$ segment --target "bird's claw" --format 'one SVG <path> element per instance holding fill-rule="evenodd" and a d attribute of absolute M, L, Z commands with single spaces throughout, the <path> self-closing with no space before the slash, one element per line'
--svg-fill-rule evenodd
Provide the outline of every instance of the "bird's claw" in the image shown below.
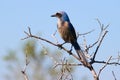
<path fill-rule="evenodd" d="M 65 42 L 61 44 L 57 44 L 57 46 L 60 48 L 58 49 L 62 49 L 62 45 L 63 45 L 67 42 Z"/>
<path fill-rule="evenodd" d="M 62 45 L 64 44 L 57 44 L 58 48 L 61 49 L 62 49 Z"/>
<path fill-rule="evenodd" d="M 72 52 L 72 48 L 68 51 Z"/>
<path fill-rule="evenodd" d="M 71 46 L 71 49 L 69 51 L 70 55 L 72 55 L 72 47 L 74 46 Z"/>
<path fill-rule="evenodd" d="M 72 48 L 69 50 L 69 54 L 72 55 Z"/>
<path fill-rule="evenodd" d="M 69 55 L 72 55 L 72 51 L 70 50 L 68 51 Z"/>

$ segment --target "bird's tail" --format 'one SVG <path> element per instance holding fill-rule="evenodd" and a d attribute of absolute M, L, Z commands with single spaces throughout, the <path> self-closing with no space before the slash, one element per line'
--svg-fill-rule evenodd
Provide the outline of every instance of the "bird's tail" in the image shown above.
<path fill-rule="evenodd" d="M 81 60 L 81 62 L 84 64 L 82 65 L 88 66 L 89 64 L 85 56 L 78 43 L 77 42 L 77 41 L 73 43 L 72 44 L 77 54 Z"/>

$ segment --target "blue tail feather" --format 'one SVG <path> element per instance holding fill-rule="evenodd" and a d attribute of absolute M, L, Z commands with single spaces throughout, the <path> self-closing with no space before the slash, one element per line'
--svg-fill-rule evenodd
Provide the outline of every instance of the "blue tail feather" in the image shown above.
<path fill-rule="evenodd" d="M 73 41 L 72 45 L 75 49 L 76 50 L 81 50 L 81 49 L 78 43 L 76 42 L 78 41 L 74 42 Z"/>

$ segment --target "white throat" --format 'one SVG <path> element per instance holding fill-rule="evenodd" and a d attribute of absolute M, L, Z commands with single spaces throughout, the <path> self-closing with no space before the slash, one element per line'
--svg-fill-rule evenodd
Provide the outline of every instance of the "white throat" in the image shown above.
<path fill-rule="evenodd" d="M 58 22 L 57 23 L 59 29 L 62 25 L 63 20 L 59 18 L 58 19 Z"/>

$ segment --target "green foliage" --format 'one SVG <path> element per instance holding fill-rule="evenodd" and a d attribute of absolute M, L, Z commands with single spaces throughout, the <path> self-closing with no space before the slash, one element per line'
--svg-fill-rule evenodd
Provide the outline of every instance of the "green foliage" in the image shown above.
<path fill-rule="evenodd" d="M 7 61 L 16 61 L 17 60 L 16 53 L 14 50 L 10 50 L 9 52 L 8 50 L 8 55 L 4 56 L 3 59 Z"/>
<path fill-rule="evenodd" d="M 24 54 L 27 54 L 28 56 L 35 57 L 35 54 L 36 42 L 32 40 L 31 40 L 27 42 L 26 42 L 23 49 L 24 50 Z"/>

